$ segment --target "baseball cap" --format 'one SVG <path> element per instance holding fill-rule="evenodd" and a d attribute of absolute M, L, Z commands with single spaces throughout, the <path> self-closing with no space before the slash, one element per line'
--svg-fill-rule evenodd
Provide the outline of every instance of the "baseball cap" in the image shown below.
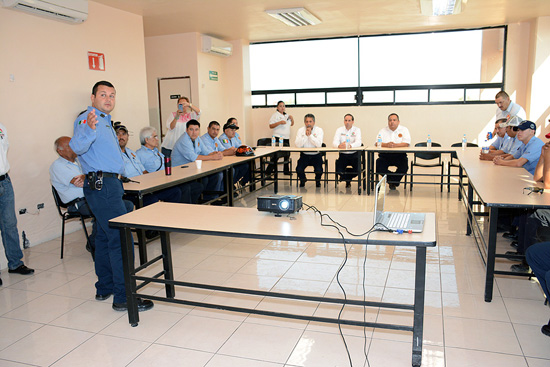
<path fill-rule="evenodd" d="M 523 131 L 524 130 L 531 129 L 536 131 L 536 125 L 535 123 L 528 120 L 524 120 L 520 125 L 519 123 L 518 128 Z"/>
<path fill-rule="evenodd" d="M 228 128 L 238 130 L 239 128 L 238 126 L 230 122 L 229 123 L 225 123 L 223 127 L 223 130 L 228 129 Z"/>
<path fill-rule="evenodd" d="M 122 130 L 126 132 L 127 133 L 129 132 L 127 128 L 119 122 L 116 122 L 112 125 L 114 125 L 115 132 L 118 132 L 118 130 Z"/>
<path fill-rule="evenodd" d="M 517 116 L 512 116 L 507 121 L 502 127 L 508 127 L 506 126 L 514 127 L 519 126 L 524 120 L 521 118 Z"/>

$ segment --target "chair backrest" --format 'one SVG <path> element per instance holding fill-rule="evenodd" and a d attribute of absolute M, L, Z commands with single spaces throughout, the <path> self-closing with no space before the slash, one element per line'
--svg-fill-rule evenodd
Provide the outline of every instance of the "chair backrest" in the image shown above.
<path fill-rule="evenodd" d="M 63 203 L 57 191 L 53 185 L 50 187 L 52 188 L 52 192 L 56 206 L 60 216 L 64 216 L 64 212 L 62 212 L 61 208 L 67 209 L 67 205 Z"/>
<path fill-rule="evenodd" d="M 459 143 L 455 143 L 451 144 L 451 147 L 460 147 L 462 146 L 462 142 L 457 142 Z M 478 147 L 478 145 L 474 143 L 468 142 L 467 143 L 467 147 Z M 452 152 L 451 155 L 451 159 L 458 159 L 456 153 L 457 152 Z"/>
<path fill-rule="evenodd" d="M 428 152 L 417 152 L 419 153 L 414 153 L 414 159 L 419 158 L 425 160 L 430 160 L 437 159 L 441 160 L 441 153 L 435 152 L 434 153 Z M 427 147 L 427 142 L 420 142 L 415 144 L 415 147 Z M 434 142 L 432 142 L 432 147 L 441 147 L 441 144 Z"/>
<path fill-rule="evenodd" d="M 271 138 L 261 138 L 257 140 L 257 146 L 271 146 Z"/>

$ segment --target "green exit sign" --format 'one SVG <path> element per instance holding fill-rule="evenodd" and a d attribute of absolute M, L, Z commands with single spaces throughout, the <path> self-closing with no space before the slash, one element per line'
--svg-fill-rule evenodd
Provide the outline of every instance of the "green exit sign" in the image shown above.
<path fill-rule="evenodd" d="M 218 81 L 218 72 L 216 71 L 209 71 L 209 80 L 216 81 Z"/>

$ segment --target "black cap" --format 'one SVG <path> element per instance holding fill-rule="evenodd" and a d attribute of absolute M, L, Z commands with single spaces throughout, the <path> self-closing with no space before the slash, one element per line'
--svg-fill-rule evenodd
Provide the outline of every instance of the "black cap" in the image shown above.
<path fill-rule="evenodd" d="M 225 123 L 223 127 L 223 130 L 228 129 L 228 128 L 238 130 L 239 128 L 238 126 L 233 123 L 229 122 L 230 123 Z"/>
<path fill-rule="evenodd" d="M 528 120 L 526 120 L 519 124 L 518 128 L 521 130 L 524 130 L 531 129 L 536 131 L 536 125 L 535 123 Z"/>

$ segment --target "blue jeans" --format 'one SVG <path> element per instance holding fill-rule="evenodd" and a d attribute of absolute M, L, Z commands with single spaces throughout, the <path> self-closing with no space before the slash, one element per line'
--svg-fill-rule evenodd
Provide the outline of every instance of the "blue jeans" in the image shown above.
<path fill-rule="evenodd" d="M 114 294 L 113 303 L 126 303 L 126 298 L 122 259 L 120 233 L 119 229 L 109 227 L 109 220 L 127 213 L 127 207 L 122 199 L 123 193 L 123 187 L 121 181 L 112 177 L 104 177 L 102 190 L 91 190 L 85 178 L 84 189 L 84 194 L 88 204 L 96 219 L 97 227 L 97 232 L 95 240 L 95 269 L 98 280 L 95 285 L 98 294 L 105 295 L 110 293 Z"/>
<path fill-rule="evenodd" d="M 533 271 L 539 282 L 548 300 L 550 300 L 550 242 L 540 242 L 529 247 L 525 254 L 527 262 Z"/>
<path fill-rule="evenodd" d="M 23 254 L 20 247 L 14 201 L 14 193 L 10 178 L 8 176 L 2 181 L 0 181 L 0 229 L 2 241 L 5 251 L 5 255 L 8 261 L 8 269 L 15 269 L 24 263 L 22 262 Z"/>

